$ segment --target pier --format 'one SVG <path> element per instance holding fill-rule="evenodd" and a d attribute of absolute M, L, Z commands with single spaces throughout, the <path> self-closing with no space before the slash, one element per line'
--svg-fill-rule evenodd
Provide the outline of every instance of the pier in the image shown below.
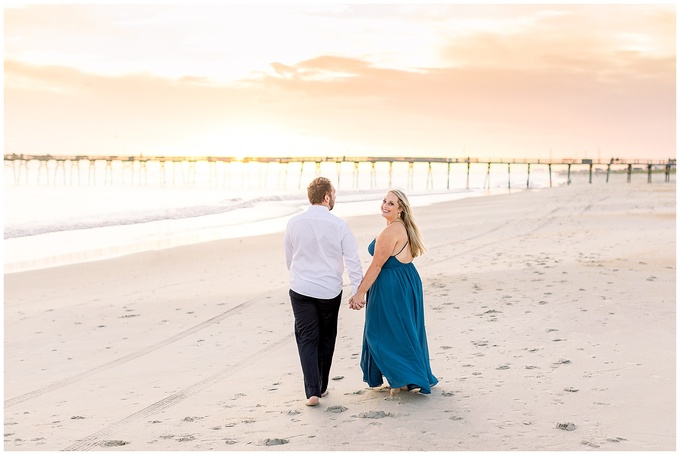
<path fill-rule="evenodd" d="M 270 165 L 275 165 L 278 171 L 277 182 L 288 182 L 291 171 L 299 174 L 297 181 L 298 189 L 303 185 L 303 173 L 312 165 L 316 176 L 321 174 L 322 166 L 335 165 L 339 188 L 341 171 L 351 166 L 352 178 L 351 189 L 359 188 L 361 167 L 369 167 L 364 173 L 368 172 L 372 189 L 376 185 L 378 172 L 377 167 L 381 167 L 381 176 L 387 174 L 388 184 L 391 188 L 396 166 L 406 167 L 408 189 L 412 188 L 416 165 L 420 172 L 426 172 L 427 189 L 434 187 L 435 173 L 441 186 L 445 178 L 445 189 L 452 189 L 454 177 L 464 177 L 464 189 L 470 189 L 470 177 L 473 166 L 477 172 L 486 172 L 484 188 L 491 187 L 491 169 L 507 168 L 507 188 L 511 189 L 511 169 L 519 166 L 526 175 L 526 188 L 531 188 L 531 172 L 537 168 L 547 172 L 551 187 L 553 172 L 567 172 L 567 184 L 571 184 L 571 172 L 587 172 L 591 184 L 594 173 L 606 173 L 607 183 L 612 173 L 625 173 L 630 184 L 633 173 L 647 173 L 647 183 L 652 183 L 652 175 L 663 172 L 665 182 L 670 182 L 675 170 L 676 160 L 630 160 L 610 159 L 606 161 L 587 159 L 566 159 L 556 160 L 455 158 L 435 157 L 355 157 L 351 156 L 331 157 L 241 157 L 219 156 L 154 156 L 90 155 L 48 155 L 4 154 L 5 172 L 10 171 L 11 179 L 5 178 L 5 184 L 86 185 L 103 184 L 114 184 L 114 174 L 120 176 L 119 184 L 192 186 L 202 182 L 214 186 L 227 185 L 234 176 L 233 172 L 238 166 L 241 171 L 240 180 L 251 178 L 244 166 L 254 163 L 260 164 L 258 177 L 266 182 L 274 179 L 269 174 Z"/>

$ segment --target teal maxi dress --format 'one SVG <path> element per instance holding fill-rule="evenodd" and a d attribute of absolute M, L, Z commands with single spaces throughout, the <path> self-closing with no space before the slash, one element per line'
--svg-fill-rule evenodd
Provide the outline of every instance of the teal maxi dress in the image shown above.
<path fill-rule="evenodd" d="M 413 263 L 404 264 L 392 255 L 384 264 L 377 278 L 368 291 L 361 361 L 363 379 L 371 388 L 383 385 L 383 375 L 392 389 L 407 386 L 409 390 L 419 388 L 421 393 L 430 394 L 430 388 L 439 382 L 431 372 L 424 320 L 424 311 L 422 281 Z M 374 255 L 375 240 L 368 247 L 369 254 Z"/>

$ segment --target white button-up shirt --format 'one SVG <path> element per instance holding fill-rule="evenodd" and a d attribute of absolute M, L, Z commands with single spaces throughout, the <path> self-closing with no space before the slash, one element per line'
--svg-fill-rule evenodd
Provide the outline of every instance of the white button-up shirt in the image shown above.
<path fill-rule="evenodd" d="M 290 273 L 290 288 L 298 294 L 321 299 L 332 299 L 342 292 L 344 265 L 343 260 L 347 268 L 354 296 L 357 291 L 363 276 L 362 269 L 358 254 L 356 240 L 345 221 L 334 215 L 324 205 L 310 205 L 306 211 L 294 216 L 288 221 L 284 239 L 286 263 Z"/>

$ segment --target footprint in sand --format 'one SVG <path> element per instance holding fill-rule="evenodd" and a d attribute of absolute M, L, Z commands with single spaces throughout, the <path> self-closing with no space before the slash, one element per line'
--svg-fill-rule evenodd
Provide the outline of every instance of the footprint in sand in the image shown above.
<path fill-rule="evenodd" d="M 326 412 L 336 413 L 340 413 L 345 411 L 349 408 L 347 408 L 343 406 L 338 405 L 336 406 L 331 406 L 326 409 Z"/>
<path fill-rule="evenodd" d="M 567 359 L 560 358 L 557 362 L 553 363 L 552 366 L 554 368 L 560 365 L 569 364 L 571 363 L 571 361 Z"/>
<path fill-rule="evenodd" d="M 275 438 L 268 438 L 263 441 L 264 446 L 270 446 L 281 445 L 289 443 L 289 440 L 285 439 Z"/>
<path fill-rule="evenodd" d="M 569 431 L 574 431 L 576 428 L 575 424 L 571 422 L 567 422 L 565 423 L 557 423 L 556 428 L 557 429 Z"/>
<path fill-rule="evenodd" d="M 378 419 L 390 416 L 393 414 L 389 413 L 385 413 L 384 411 L 368 411 L 370 412 L 361 413 L 357 416 L 360 418 L 374 419 Z"/>
<path fill-rule="evenodd" d="M 98 444 L 104 447 L 112 447 L 121 446 L 129 444 L 129 442 L 120 440 L 105 440 Z"/>
<path fill-rule="evenodd" d="M 188 416 L 183 419 L 182 420 L 186 422 L 194 422 L 194 421 L 202 419 L 204 417 L 196 417 Z"/>
<path fill-rule="evenodd" d="M 482 316 L 486 314 L 487 315 L 492 315 L 502 313 L 502 311 L 494 310 L 496 309 L 490 309 L 492 310 L 488 310 L 481 314 L 476 315 L 478 316 Z"/>
<path fill-rule="evenodd" d="M 612 438 L 607 438 L 608 443 L 609 442 L 613 442 L 617 443 L 623 441 L 627 441 L 627 439 L 619 437 L 616 437 Z"/>

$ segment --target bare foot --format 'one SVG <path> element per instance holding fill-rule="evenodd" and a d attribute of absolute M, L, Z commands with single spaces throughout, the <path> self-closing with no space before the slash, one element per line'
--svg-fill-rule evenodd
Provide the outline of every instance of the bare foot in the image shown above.
<path fill-rule="evenodd" d="M 310 406 L 315 406 L 319 404 L 319 397 L 315 396 L 311 396 L 306 402 L 305 405 Z"/>
<path fill-rule="evenodd" d="M 390 388 L 390 396 L 393 397 L 397 395 L 400 391 L 408 391 L 408 387 L 407 386 L 403 386 L 399 388 Z"/>
<path fill-rule="evenodd" d="M 326 391 L 322 393 L 321 396 L 322 397 L 326 397 L 328 395 L 328 391 Z"/>

